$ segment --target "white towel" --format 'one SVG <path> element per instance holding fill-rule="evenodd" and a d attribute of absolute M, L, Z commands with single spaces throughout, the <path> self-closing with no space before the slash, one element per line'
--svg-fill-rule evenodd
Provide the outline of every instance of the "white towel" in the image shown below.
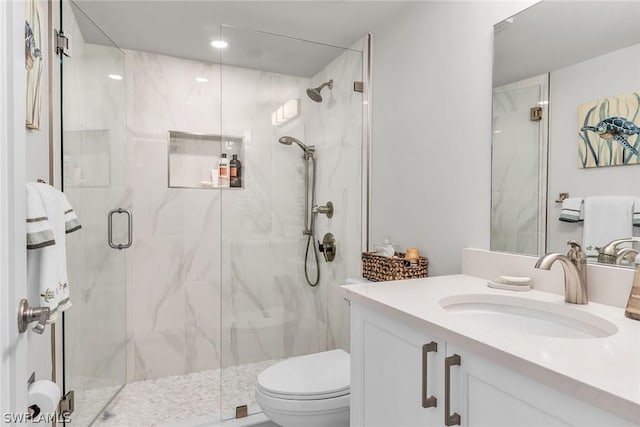
<path fill-rule="evenodd" d="M 32 217 L 32 215 L 41 215 L 43 211 L 54 239 L 46 240 L 43 245 L 28 246 L 27 261 L 28 286 L 38 290 L 40 297 L 40 306 L 50 307 L 50 318 L 48 323 L 54 322 L 57 318 L 57 313 L 71 307 L 67 270 L 65 235 L 81 228 L 78 219 L 63 193 L 46 184 L 38 183 L 27 183 L 27 225 L 29 235 L 29 219 L 42 217 Z M 30 233 L 37 237 L 42 231 L 38 233 Z M 37 224 L 45 221 L 32 221 Z"/>
<path fill-rule="evenodd" d="M 637 227 L 640 227 L 640 198 L 635 198 L 634 202 L 633 217 L 632 222 L 633 220 L 633 225 Z"/>
<path fill-rule="evenodd" d="M 635 198 L 623 196 L 601 196 L 599 197 L 589 197 L 585 198 L 584 207 L 584 217 L 583 248 L 588 256 L 595 256 L 599 253 L 597 249 L 616 239 L 631 237 L 633 232 L 632 221 L 633 206 Z"/>
<path fill-rule="evenodd" d="M 38 249 L 47 246 L 55 245 L 55 241 L 52 228 L 49 221 L 37 188 L 33 183 L 26 183 L 26 216 L 27 249 Z"/>
<path fill-rule="evenodd" d="M 584 220 L 583 211 L 583 206 L 584 198 L 568 198 L 563 200 L 562 205 L 561 213 L 559 217 L 559 221 L 570 222 L 578 222 Z"/>

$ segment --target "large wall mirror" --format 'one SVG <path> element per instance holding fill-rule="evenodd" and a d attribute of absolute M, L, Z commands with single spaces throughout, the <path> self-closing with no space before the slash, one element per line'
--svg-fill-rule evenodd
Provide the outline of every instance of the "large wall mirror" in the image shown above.
<path fill-rule="evenodd" d="M 629 266 L 640 245 L 634 242 L 607 245 L 615 239 L 640 238 L 640 128 L 640 1 L 543 1 L 495 25 L 494 34 L 491 249 L 533 255 L 549 252 L 566 252 L 569 239 L 581 242 L 590 261 Z M 568 199 L 562 203 L 560 193 L 568 193 Z"/>

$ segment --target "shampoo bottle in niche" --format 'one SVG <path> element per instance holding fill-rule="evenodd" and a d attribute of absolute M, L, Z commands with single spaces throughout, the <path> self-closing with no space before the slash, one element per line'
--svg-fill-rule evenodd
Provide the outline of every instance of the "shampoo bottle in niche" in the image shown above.
<path fill-rule="evenodd" d="M 230 186 L 235 188 L 242 187 L 242 163 L 237 159 L 237 154 L 233 154 L 231 160 L 229 164 L 230 168 Z"/>
<path fill-rule="evenodd" d="M 219 187 L 229 187 L 229 162 L 226 153 L 222 153 L 219 163 Z"/>
<path fill-rule="evenodd" d="M 625 316 L 632 319 L 636 320 L 640 320 L 640 255 L 637 255 L 635 261 L 635 270 L 634 279 L 628 302 L 625 312 Z"/>

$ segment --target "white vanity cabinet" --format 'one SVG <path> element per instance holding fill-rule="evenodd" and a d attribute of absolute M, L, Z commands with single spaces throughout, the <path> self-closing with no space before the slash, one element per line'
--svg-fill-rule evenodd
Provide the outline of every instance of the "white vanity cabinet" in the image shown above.
<path fill-rule="evenodd" d="M 382 427 L 423 426 L 440 425 L 441 417 L 442 394 L 435 391 L 442 389 L 442 379 L 438 367 L 443 365 L 445 348 L 444 343 L 399 322 L 385 318 L 366 308 L 356 304 L 351 304 L 351 379 L 351 426 Z"/>
<path fill-rule="evenodd" d="M 459 415 L 461 427 L 548 427 L 565 426 L 588 427 L 628 427 L 640 425 L 615 417 L 615 407 L 607 412 L 550 387 L 514 370 L 497 365 L 469 350 L 465 350 L 428 333 L 428 326 L 420 324 L 421 320 L 409 317 L 403 322 L 397 317 L 352 300 L 351 309 L 352 382 L 351 387 L 351 426 L 366 427 L 438 427 L 456 424 L 455 414 Z M 423 397 L 432 396 L 437 400 L 436 406 L 423 407 Z M 423 346 L 430 343 L 437 344 L 437 351 L 423 352 Z M 447 394 L 447 370 L 449 374 L 449 408 L 446 408 Z M 426 394 L 422 384 L 426 373 Z"/>

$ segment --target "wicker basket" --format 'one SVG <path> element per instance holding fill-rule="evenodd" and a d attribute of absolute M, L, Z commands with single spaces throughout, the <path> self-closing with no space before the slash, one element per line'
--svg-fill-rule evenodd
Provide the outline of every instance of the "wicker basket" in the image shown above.
<path fill-rule="evenodd" d="M 404 253 L 397 252 L 394 257 L 387 257 L 371 252 L 362 252 L 362 276 L 367 279 L 375 282 L 419 278 L 423 278 L 428 276 L 428 259 L 424 257 L 420 257 L 417 265 L 411 265 L 404 258 Z"/>

